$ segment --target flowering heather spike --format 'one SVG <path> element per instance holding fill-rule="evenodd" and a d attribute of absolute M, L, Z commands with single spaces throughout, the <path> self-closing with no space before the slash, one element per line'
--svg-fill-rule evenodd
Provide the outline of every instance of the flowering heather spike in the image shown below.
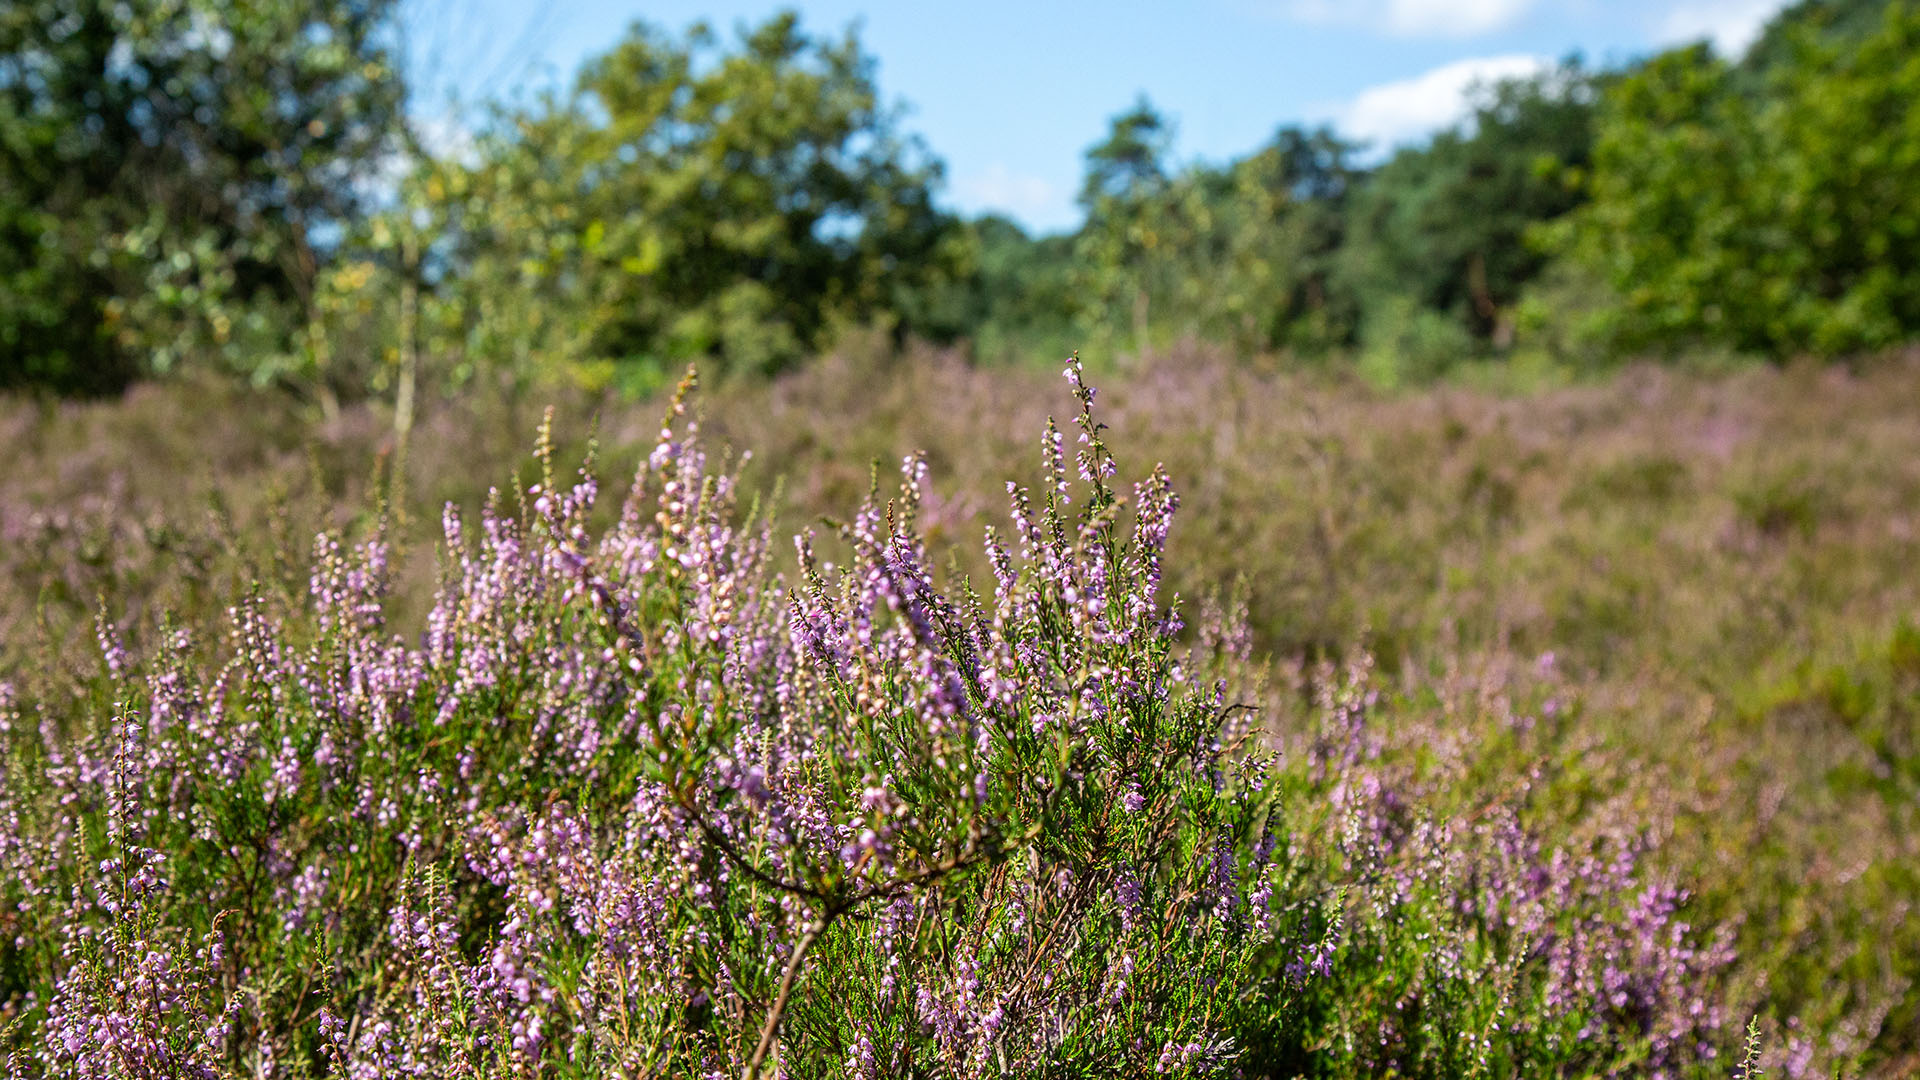
<path fill-rule="evenodd" d="M 555 486 L 555 481 L 552 458 L 553 454 L 552 428 L 555 412 L 554 408 L 550 405 L 545 409 L 538 428 L 535 453 L 541 468 L 540 486 L 535 491 L 551 493 Z"/>
<path fill-rule="evenodd" d="M 910 532 L 917 527 L 918 513 L 925 496 L 925 488 L 928 477 L 928 469 L 924 454 L 915 453 L 903 459 L 901 468 L 902 478 L 900 493 L 900 510 L 899 523 L 903 530 Z"/>
<path fill-rule="evenodd" d="M 1058 511 L 1071 504 L 1071 489 L 1065 468 L 1062 435 L 1050 416 L 1046 427 L 1045 463 L 1050 485 L 1048 506 L 1055 511 L 1048 517 L 1050 529 L 1057 534 L 1064 530 Z"/>
<path fill-rule="evenodd" d="M 117 680 L 125 677 L 130 667 L 128 655 L 117 631 L 109 621 L 103 604 L 96 615 L 96 636 L 102 654 L 102 658 L 110 676 Z"/>

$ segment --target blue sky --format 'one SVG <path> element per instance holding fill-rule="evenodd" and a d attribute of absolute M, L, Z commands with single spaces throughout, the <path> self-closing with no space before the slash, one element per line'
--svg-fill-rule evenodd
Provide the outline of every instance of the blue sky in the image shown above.
<path fill-rule="evenodd" d="M 1463 91 L 1475 78 L 1520 73 L 1578 50 L 1595 64 L 1618 61 L 1678 42 L 1708 37 L 1727 53 L 1741 49 L 1782 0 L 1123 0 L 1107 3 L 1030 0 L 811 2 L 572 0 L 414 0 L 407 16 L 416 70 L 436 91 L 423 108 L 438 109 L 448 90 L 467 102 L 565 83 L 582 60 L 609 48 L 635 18 L 677 31 L 702 18 L 724 33 L 786 7 L 795 7 L 810 30 L 836 32 L 857 21 L 864 48 L 877 59 L 881 92 L 909 106 L 905 121 L 947 164 L 946 202 L 965 212 L 1000 211 L 1036 230 L 1071 228 L 1083 150 L 1103 136 L 1109 119 L 1143 93 L 1176 122 L 1178 158 L 1223 160 L 1255 149 L 1285 122 L 1326 122 L 1382 147 L 1415 140 L 1458 119 Z"/>

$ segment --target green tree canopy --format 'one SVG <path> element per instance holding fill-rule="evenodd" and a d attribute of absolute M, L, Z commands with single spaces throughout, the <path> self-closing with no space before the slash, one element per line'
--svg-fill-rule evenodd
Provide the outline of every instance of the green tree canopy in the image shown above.
<path fill-rule="evenodd" d="M 835 325 L 891 319 L 901 331 L 943 332 L 922 296 L 961 266 L 967 250 L 961 230 L 933 201 L 941 167 L 913 141 L 900 135 L 873 82 L 873 64 L 851 32 L 834 41 L 808 35 L 788 12 L 743 32 L 730 52 L 704 24 L 677 38 L 643 25 L 584 69 L 573 97 L 504 115 L 457 186 L 465 203 L 453 291 L 474 290 L 479 298 L 454 297 L 470 309 L 471 339 L 494 351 L 532 351 L 597 378 L 643 386 L 699 357 L 732 371 L 773 371 L 818 348 Z M 516 288 L 541 297 L 550 312 L 530 324 L 521 305 L 488 308 L 498 293 Z"/>
<path fill-rule="evenodd" d="M 1107 137 L 1085 151 L 1086 169 L 1078 201 L 1088 216 L 1076 240 L 1076 281 L 1084 323 L 1096 336 L 1111 333 L 1122 321 L 1122 311 L 1132 328 L 1134 349 L 1143 353 L 1149 346 L 1156 297 L 1165 300 L 1179 285 L 1173 257 L 1192 244 L 1197 215 L 1204 212 L 1193 184 L 1172 182 L 1167 161 L 1174 133 L 1170 124 L 1143 95 L 1132 108 L 1112 118 Z"/>
<path fill-rule="evenodd" d="M 1371 176 L 1353 202 L 1345 270 L 1375 307 L 1387 296 L 1401 297 L 1454 318 L 1476 336 L 1502 345 L 1511 333 L 1511 310 L 1524 287 L 1540 273 L 1548 257 L 1528 240 L 1532 229 L 1571 210 L 1581 199 L 1577 183 L 1590 158 L 1596 77 L 1575 58 L 1533 77 L 1499 81 L 1480 90 L 1471 115 L 1462 127 L 1439 134 L 1427 145 L 1399 151 Z"/>
<path fill-rule="evenodd" d="M 1086 151 L 1086 172 L 1078 199 L 1081 206 L 1093 213 L 1104 204 L 1112 202 L 1139 203 L 1160 193 L 1168 182 L 1167 163 L 1173 135 L 1172 127 L 1143 94 L 1131 108 L 1112 119 L 1107 137 Z"/>
<path fill-rule="evenodd" d="M 1356 321 L 1355 299 L 1338 278 L 1337 260 L 1348 238 L 1348 205 L 1365 173 L 1352 163 L 1355 147 L 1329 128 L 1307 129 L 1290 125 L 1279 130 L 1267 145 L 1228 167 L 1222 244 L 1218 256 L 1223 287 L 1210 293 L 1218 309 L 1211 323 L 1246 348 L 1291 347 L 1317 351 L 1349 341 Z"/>
<path fill-rule="evenodd" d="M 1660 55 L 1623 80 L 1606 95 L 1599 124 L 1590 204 L 1577 217 L 1576 251 L 1622 293 L 1619 333 L 1628 346 L 1712 342 L 1771 355 L 1808 351 L 1830 354 L 1889 347 L 1920 331 L 1920 7 L 1898 1 L 1884 7 L 1877 29 L 1854 42 L 1832 32 L 1836 22 L 1810 6 L 1763 38 L 1770 60 L 1759 92 L 1703 47 Z"/>
<path fill-rule="evenodd" d="M 195 354 L 223 357 L 246 369 L 286 347 L 301 325 L 333 233 L 365 204 L 370 180 L 388 158 L 403 95 L 391 54 L 392 0 L 261 0 L 243 5 L 200 0 L 18 0 L 0 9 L 0 385 L 37 384 L 72 390 L 108 390 L 143 370 L 166 369 Z"/>
<path fill-rule="evenodd" d="M 1750 77 L 1746 88 L 1755 93 L 1764 92 L 1766 75 L 1775 69 L 1794 63 L 1802 40 L 1810 34 L 1818 41 L 1842 50 L 1855 48 L 1881 28 L 1889 0 L 1795 0 L 1768 21 L 1757 38 L 1736 61 L 1736 67 Z"/>

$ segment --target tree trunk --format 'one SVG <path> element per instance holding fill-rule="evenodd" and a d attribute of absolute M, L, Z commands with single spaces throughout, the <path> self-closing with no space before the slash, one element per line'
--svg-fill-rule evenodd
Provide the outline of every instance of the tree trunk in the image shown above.
<path fill-rule="evenodd" d="M 414 418 L 419 346 L 419 275 L 417 239 L 410 234 L 402 242 L 402 275 L 399 320 L 399 368 L 395 395 L 394 424 L 397 459 L 403 459 Z"/>
<path fill-rule="evenodd" d="M 1136 289 L 1133 306 L 1134 331 L 1136 342 L 1136 361 L 1144 361 L 1150 344 L 1149 295 L 1145 286 Z"/>

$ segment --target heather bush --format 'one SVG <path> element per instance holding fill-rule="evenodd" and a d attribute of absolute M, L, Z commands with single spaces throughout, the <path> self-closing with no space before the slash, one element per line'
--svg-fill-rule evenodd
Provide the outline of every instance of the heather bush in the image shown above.
<path fill-rule="evenodd" d="M 922 537 L 928 463 L 906 457 L 899 489 L 780 555 L 767 513 L 707 457 L 682 391 L 619 507 L 602 507 L 594 455 L 564 484 L 543 427 L 535 483 L 492 496 L 476 521 L 447 508 L 437 595 L 416 637 L 391 619 L 392 547 L 383 519 L 315 541 L 306 595 L 241 587 L 221 620 L 161 621 L 137 656 L 103 617 L 97 673 L 66 695 L 0 686 L 5 768 L 0 794 L 0 987 L 13 1073 L 24 1076 L 1191 1075 L 1687 1074 L 1721 1052 L 1725 936 L 1690 929 L 1677 888 L 1643 858 L 1653 835 L 1616 806 L 1585 836 L 1539 832 L 1532 788 L 1462 806 L 1462 776 L 1497 754 L 1552 763 L 1529 718 L 1552 713 L 1521 684 L 1488 688 L 1474 708 L 1382 692 L 1365 666 L 1313 672 L 1271 689 L 1236 606 L 1214 605 L 1191 636 L 1161 585 L 1176 496 L 1164 469 L 1124 486 L 1076 362 L 1071 427 L 1046 426 L 1039 486 L 1008 485 L 1011 531 L 986 533 L 987 582 L 935 571 L 942 554 Z"/>

